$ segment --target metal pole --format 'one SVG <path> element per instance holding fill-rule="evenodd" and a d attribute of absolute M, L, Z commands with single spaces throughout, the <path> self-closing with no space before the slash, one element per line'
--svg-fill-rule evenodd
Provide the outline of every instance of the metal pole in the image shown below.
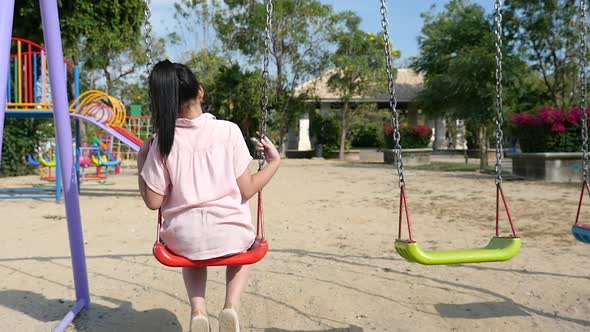
<path fill-rule="evenodd" d="M 4 3 L 3 8 L 0 12 L 0 164 L 1 166 L 2 154 L 3 133 L 6 107 L 7 93 L 8 75 L 10 54 L 11 36 L 13 24 L 14 4 L 14 0 L 6 0 Z"/>
<path fill-rule="evenodd" d="M 77 311 L 90 304 L 88 281 L 79 202 L 76 172 L 73 156 L 72 138 L 67 93 L 66 79 L 63 68 L 63 53 L 59 21 L 57 0 L 40 0 L 44 39 L 47 50 L 51 88 L 54 107 L 54 118 L 56 129 L 56 136 L 62 176 L 67 221 L 77 303 Z M 75 316 L 78 312 L 71 312 L 59 326 L 64 325 L 71 315 Z"/>

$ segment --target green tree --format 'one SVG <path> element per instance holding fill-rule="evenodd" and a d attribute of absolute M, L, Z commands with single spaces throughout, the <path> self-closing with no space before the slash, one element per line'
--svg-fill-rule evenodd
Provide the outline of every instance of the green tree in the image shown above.
<path fill-rule="evenodd" d="M 493 19 L 485 15 L 483 8 L 466 0 L 452 0 L 441 13 L 428 12 L 422 15 L 424 22 L 421 35 L 418 39 L 420 53 L 411 66 L 416 70 L 425 74 L 425 88 L 419 95 L 419 101 L 423 108 L 432 115 L 441 116 L 452 119 L 462 119 L 479 128 L 480 156 L 480 168 L 487 168 L 487 147 L 489 140 L 489 128 L 495 121 L 495 37 L 492 24 Z M 517 87 L 533 89 L 535 85 L 529 69 L 508 47 L 504 52 L 504 85 L 507 96 L 510 95 L 513 102 L 524 100 L 523 94 L 508 92 Z"/>
<path fill-rule="evenodd" d="M 374 95 L 383 90 L 384 85 L 379 83 L 384 81 L 385 58 L 383 54 L 383 37 L 362 31 L 359 27 L 362 19 L 352 12 L 345 12 L 340 14 L 343 18 L 343 27 L 335 31 L 332 37 L 338 47 L 332 56 L 331 61 L 335 69 L 328 80 L 328 85 L 330 89 L 340 94 L 343 107 L 340 115 L 341 127 L 339 154 L 339 158 L 343 159 L 350 119 L 350 102 L 353 97 Z M 399 58 L 399 52 L 393 52 Z"/>
<path fill-rule="evenodd" d="M 576 19 L 577 1 L 561 0 L 506 0 L 505 5 L 504 19 L 509 43 L 522 54 L 522 58 L 537 72 L 545 86 L 546 95 L 555 108 L 573 107 L 578 97 L 578 53 L 579 31 Z"/>
<path fill-rule="evenodd" d="M 62 0 L 58 2 L 61 23 L 62 39 L 65 57 L 74 63 L 83 64 L 82 77 L 82 87 L 93 87 L 103 84 L 107 91 L 116 96 L 126 95 L 123 93 L 133 86 L 135 94 L 140 99 L 144 98 L 137 93 L 145 76 L 139 76 L 143 70 L 142 65 L 146 63 L 145 51 L 141 37 L 141 29 L 144 19 L 144 4 L 142 0 L 115 1 L 110 2 L 83 0 Z M 14 35 L 32 40 L 43 45 L 42 24 L 38 0 L 24 0 L 15 2 L 14 27 Z M 10 142 L 16 142 L 17 138 L 9 135 L 17 134 L 23 131 L 7 129 L 5 139 L 11 149 Z M 70 99 L 74 97 L 73 88 L 73 78 L 70 77 Z M 161 40 L 155 44 L 156 51 L 163 49 Z M 132 85 L 138 78 L 142 78 L 137 87 Z M 4 162 L 11 163 L 9 153 Z M 14 125 L 12 121 L 7 121 L 6 126 Z M 81 125 L 84 139 L 85 126 Z M 123 98 L 128 100 L 133 98 Z"/>
<path fill-rule="evenodd" d="M 0 176 L 14 176 L 30 174 L 34 173 L 34 167 L 26 167 L 26 156 L 29 154 L 35 156 L 35 151 L 41 142 L 52 136 L 53 127 L 52 122 L 46 119 L 36 119 L 32 118 L 24 119 L 14 119 L 10 118 L 5 121 L 4 135 L 3 136 L 2 163 L 0 163 Z"/>
<path fill-rule="evenodd" d="M 183 49 L 197 47 L 210 49 L 219 46 L 215 41 L 210 29 L 213 24 L 213 19 L 216 11 L 220 10 L 220 4 L 219 0 L 177 0 L 174 5 L 175 11 L 175 18 L 178 24 L 170 34 L 173 45 L 177 45 L 183 47 Z"/>
<path fill-rule="evenodd" d="M 205 48 L 198 51 L 189 51 L 185 53 L 184 57 L 188 59 L 184 62 L 196 75 L 200 83 L 204 87 L 205 93 L 205 97 L 203 105 L 204 111 L 214 113 L 218 112 L 222 101 L 219 99 L 227 97 L 225 91 L 231 91 L 240 82 L 234 82 L 226 79 L 220 82 L 219 80 L 225 70 L 230 66 L 230 62 L 224 57 L 209 49 Z M 229 86 L 224 86 L 224 84 L 229 84 Z"/>
<path fill-rule="evenodd" d="M 84 64 L 84 69 L 90 71 L 98 70 L 105 83 L 106 93 L 118 93 L 115 87 L 117 83 L 127 78 L 131 78 L 138 73 L 146 62 L 145 49 L 143 41 L 141 28 L 144 22 L 144 10 L 145 6 L 143 0 L 110 1 L 72 0 L 63 0 L 58 2 L 59 6 L 64 56 L 74 63 Z M 42 26 L 38 0 L 17 1 L 15 10 L 14 31 L 15 36 L 24 37 L 43 44 Z"/>
<path fill-rule="evenodd" d="M 282 154 L 286 154 L 288 128 L 297 117 L 302 109 L 298 104 L 295 94 L 295 87 L 307 76 L 316 75 L 322 71 L 327 63 L 330 33 L 337 18 L 333 13 L 332 7 L 315 0 L 287 0 L 274 2 L 272 39 L 270 47 L 271 64 L 276 78 L 274 85 L 275 92 L 272 107 L 274 112 L 273 117 L 279 127 Z M 249 0 L 225 0 L 223 9 L 215 12 L 214 19 L 214 24 L 218 37 L 223 44 L 225 49 L 235 51 L 259 63 L 264 52 L 263 38 L 266 20 L 266 9 L 263 3 Z"/>

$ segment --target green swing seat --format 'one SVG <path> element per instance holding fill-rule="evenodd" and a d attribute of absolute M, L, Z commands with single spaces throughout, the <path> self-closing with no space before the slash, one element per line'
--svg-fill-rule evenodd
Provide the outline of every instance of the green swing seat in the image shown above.
<path fill-rule="evenodd" d="M 417 243 L 399 239 L 395 241 L 395 248 L 399 255 L 409 261 L 425 265 L 445 265 L 454 264 L 473 263 L 496 262 L 509 260 L 514 257 L 519 253 L 521 246 L 521 240 L 517 237 L 493 237 L 485 248 L 446 250 L 423 250 Z"/>

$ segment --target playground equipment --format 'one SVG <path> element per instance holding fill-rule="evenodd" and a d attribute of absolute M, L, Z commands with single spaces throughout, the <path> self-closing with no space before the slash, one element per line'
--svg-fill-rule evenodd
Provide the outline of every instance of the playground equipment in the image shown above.
<path fill-rule="evenodd" d="M 114 156 L 112 152 L 113 141 L 111 137 L 105 139 L 101 139 L 97 137 L 93 139 L 91 160 L 93 164 L 103 166 L 115 166 L 118 170 L 121 162 L 121 159 Z M 118 173 L 118 171 L 115 172 Z"/>
<path fill-rule="evenodd" d="M 76 164 L 74 160 L 74 152 L 71 146 L 73 137 L 71 131 L 67 93 L 66 74 L 63 69 L 64 65 L 58 11 L 57 0 L 40 0 L 41 13 L 44 37 L 47 48 L 46 54 L 51 87 L 52 104 L 58 150 L 58 164 L 61 163 L 60 173 L 63 179 L 63 185 L 71 255 L 76 295 L 76 302 L 55 329 L 55 331 L 64 331 L 69 324 L 83 308 L 90 306 L 90 301 L 87 272 L 78 193 L 78 180 L 76 175 Z M 4 105 L 7 101 L 7 91 L 8 73 L 10 62 L 10 46 L 15 0 L 7 0 L 2 3 L 3 7 L 0 13 L 0 105 Z M 4 107 L 0 107 L 0 158 L 5 115 L 9 112 L 7 112 Z M 36 105 L 28 105 L 30 109 Z"/>
<path fill-rule="evenodd" d="M 452 250 L 437 250 L 427 251 L 422 249 L 414 239 L 407 200 L 406 186 L 402 154 L 401 137 L 399 130 L 399 114 L 396 108 L 395 88 L 393 73 L 393 61 L 390 49 L 390 40 L 388 26 L 386 0 L 381 0 L 381 12 L 382 18 L 381 23 L 384 30 L 386 65 L 388 78 L 389 102 L 392 114 L 393 138 L 395 143 L 396 163 L 399 180 L 400 191 L 399 222 L 398 236 L 395 242 L 395 248 L 399 255 L 409 261 L 427 265 L 471 263 L 493 262 L 509 260 L 520 252 L 521 242 L 517 234 L 508 205 L 501 186 L 502 182 L 503 140 L 502 126 L 503 122 L 502 99 L 502 23 L 501 0 L 495 0 L 496 69 L 496 160 L 496 234 L 485 248 Z M 500 216 L 500 198 L 505 209 L 511 227 L 512 235 L 508 237 L 500 236 L 499 222 Z M 403 218 L 405 214 L 410 239 L 406 240 L 401 238 Z"/>
<path fill-rule="evenodd" d="M 147 139 L 152 133 L 151 116 L 133 115 L 133 104 L 132 107 L 131 115 L 127 117 L 126 128 L 136 136 L 142 140 Z M 137 152 L 131 149 L 126 145 L 117 140 L 115 143 L 115 147 L 114 149 L 121 158 L 127 160 L 136 160 Z M 140 113 L 142 109 L 138 108 L 140 109 L 135 112 Z"/>
<path fill-rule="evenodd" d="M 583 200 L 586 193 L 590 196 L 589 175 L 588 138 L 588 131 L 587 80 L 586 70 L 587 64 L 586 56 L 587 52 L 586 36 L 587 32 L 586 11 L 586 7 L 585 0 L 579 0 L 579 20 L 581 28 L 580 31 L 580 56 L 581 68 L 579 74 L 580 87 L 581 95 L 580 106 L 582 110 L 582 123 L 581 127 L 582 133 L 582 142 L 581 147 L 582 153 L 583 175 L 583 179 L 581 191 L 575 222 L 571 230 L 574 237 L 578 240 L 585 243 L 590 243 L 590 225 L 585 225 L 580 222 L 580 216 Z"/>
<path fill-rule="evenodd" d="M 48 75 L 48 60 L 46 48 L 34 42 L 20 38 L 10 38 L 9 48 L 16 51 L 9 57 L 7 75 L 7 86 L 4 90 L 7 97 L 5 116 L 20 118 L 32 117 L 39 118 L 51 118 L 54 114 Z M 79 121 L 87 121 L 99 127 L 104 131 L 115 137 L 132 150 L 138 151 L 143 141 L 124 128 L 126 121 L 126 111 L 121 101 L 103 92 L 94 90 L 80 94 L 80 86 L 79 82 L 80 72 L 79 67 L 64 59 L 63 66 L 64 74 L 74 79 L 76 99 L 70 105 L 70 116 L 76 120 L 76 152 L 81 146 Z M 44 191 L 41 196 L 29 195 L 25 197 L 16 197 L 15 192 L 28 192 L 28 189 L 18 190 L 0 190 L 0 199 L 21 198 L 49 198 Z M 112 157 L 112 144 L 105 160 L 102 156 L 97 156 L 102 166 L 114 166 L 117 173 L 120 169 L 120 159 Z M 46 167 L 56 167 L 56 174 L 59 174 L 59 164 L 53 165 L 55 161 L 39 159 L 39 163 Z M 79 177 L 81 165 L 77 165 L 77 173 Z M 58 193 L 55 194 L 56 200 L 60 201 Z M 51 176 L 48 180 L 54 180 Z"/>
<path fill-rule="evenodd" d="M 77 150 L 79 156 L 79 163 L 77 166 L 80 171 L 80 182 L 91 181 L 103 181 L 107 180 L 106 174 L 109 174 L 105 172 L 105 175 L 102 174 L 102 166 L 100 162 L 93 162 L 94 157 L 94 153 L 95 147 L 82 147 Z M 96 171 L 94 175 L 87 175 L 87 169 L 92 166 L 96 166 Z"/>
<path fill-rule="evenodd" d="M 107 133 L 113 136 L 123 143 L 130 147 L 133 151 L 139 151 L 143 141 L 124 127 L 126 123 L 126 110 L 123 104 L 120 100 L 101 91 L 93 90 L 82 93 L 71 105 L 71 117 L 78 120 L 84 120 L 97 126 Z"/>

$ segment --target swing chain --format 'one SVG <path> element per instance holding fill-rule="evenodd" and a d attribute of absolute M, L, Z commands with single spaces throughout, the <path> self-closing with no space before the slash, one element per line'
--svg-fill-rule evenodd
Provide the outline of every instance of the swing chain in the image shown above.
<path fill-rule="evenodd" d="M 496 162 L 495 166 L 496 176 L 496 184 L 501 184 L 502 182 L 503 140 L 503 133 L 502 128 L 504 120 L 503 117 L 503 91 L 502 87 L 503 75 L 502 59 L 503 61 L 502 46 L 503 48 L 502 36 L 503 32 L 502 27 L 502 0 L 495 0 L 495 33 L 496 39 L 495 43 L 496 49 L 496 69 L 495 73 L 496 81 L 496 101 L 495 105 L 496 111 Z"/>
<path fill-rule="evenodd" d="M 396 165 L 399 178 L 399 186 L 401 187 L 405 186 L 404 166 L 402 158 L 402 147 L 400 143 L 401 137 L 399 129 L 399 113 L 396 108 L 397 106 L 397 100 L 395 97 L 395 87 L 393 73 L 393 58 L 391 52 L 391 43 L 388 29 L 389 21 L 388 23 L 386 0 L 381 0 L 381 6 L 380 10 L 382 18 L 381 23 L 383 30 L 383 35 L 386 59 L 386 68 L 388 80 L 389 104 L 392 112 L 391 121 L 393 132 L 394 147 L 396 158 Z"/>
<path fill-rule="evenodd" d="M 263 92 L 262 103 L 262 114 L 260 122 L 260 140 L 266 136 L 268 112 L 269 95 L 270 86 L 269 77 L 270 49 L 272 25 L 272 19 L 273 5 L 272 0 L 266 0 L 266 22 L 264 40 L 264 45 L 263 78 L 264 82 L 262 88 Z M 263 152 L 259 152 L 258 157 L 259 169 L 261 169 L 265 161 L 265 157 Z"/>
<path fill-rule="evenodd" d="M 587 48 L 586 37 L 587 33 L 586 10 L 585 0 L 580 0 L 579 5 L 580 43 L 580 66 L 579 79 L 581 95 L 580 106 L 582 109 L 582 123 L 581 127 L 582 137 L 582 151 L 583 173 L 583 180 L 588 183 L 588 168 L 589 164 L 588 151 L 588 130 L 587 123 L 588 125 L 587 102 L 587 79 L 586 72 L 587 62 L 586 58 L 587 52 Z"/>
<path fill-rule="evenodd" d="M 152 51 L 152 40 L 151 35 L 152 31 L 151 18 L 151 0 L 144 0 L 145 6 L 144 12 L 145 18 L 145 39 L 146 47 L 147 65 L 146 63 L 148 74 L 153 64 Z"/>

